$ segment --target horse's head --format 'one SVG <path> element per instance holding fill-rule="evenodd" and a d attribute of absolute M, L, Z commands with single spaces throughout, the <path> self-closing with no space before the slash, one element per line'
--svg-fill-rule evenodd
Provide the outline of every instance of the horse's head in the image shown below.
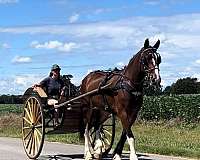
<path fill-rule="evenodd" d="M 157 41 L 153 47 L 149 45 L 149 41 L 147 38 L 144 43 L 144 46 L 141 51 L 141 65 L 143 66 L 142 69 L 145 74 L 145 79 L 148 85 L 153 85 L 157 87 L 160 87 L 161 78 L 160 76 L 159 69 L 159 65 L 161 62 L 161 57 L 157 50 L 158 49 L 160 44 L 160 40 Z"/>

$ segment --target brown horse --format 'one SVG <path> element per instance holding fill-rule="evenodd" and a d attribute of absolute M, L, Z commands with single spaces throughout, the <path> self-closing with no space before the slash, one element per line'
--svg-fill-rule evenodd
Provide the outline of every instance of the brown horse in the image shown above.
<path fill-rule="evenodd" d="M 142 106 L 143 100 L 143 89 L 144 81 L 150 82 L 147 84 L 154 85 L 160 85 L 161 79 L 159 73 L 159 65 L 161 62 L 161 58 L 157 51 L 161 42 L 158 40 L 153 47 L 149 45 L 149 41 L 147 38 L 144 43 L 144 47 L 130 60 L 128 64 L 123 70 L 109 75 L 105 72 L 97 71 L 89 73 L 82 81 L 81 88 L 80 87 L 81 94 L 83 94 L 99 87 L 103 85 L 111 83 L 109 92 L 102 92 L 101 94 L 93 95 L 89 96 L 84 99 L 84 104 L 90 108 L 89 110 L 94 107 L 100 110 L 105 110 L 105 104 L 109 106 L 111 111 L 120 119 L 123 129 L 120 139 L 114 151 L 113 158 L 119 160 L 126 140 L 127 139 L 130 146 L 130 160 L 137 160 L 137 156 L 135 151 L 134 142 L 134 137 L 131 128 L 137 117 L 138 112 Z M 95 152 L 91 152 L 92 148 L 90 142 L 90 136 L 88 130 L 90 127 L 89 125 L 92 117 L 88 117 L 85 132 L 85 159 L 92 159 L 94 153 L 96 157 L 100 157 L 102 146 L 101 141 L 97 142 L 97 147 L 100 147 Z"/>

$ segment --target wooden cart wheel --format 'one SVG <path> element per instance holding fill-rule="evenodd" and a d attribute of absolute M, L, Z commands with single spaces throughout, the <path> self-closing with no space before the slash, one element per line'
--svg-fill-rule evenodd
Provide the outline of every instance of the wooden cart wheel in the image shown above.
<path fill-rule="evenodd" d="M 114 141 L 115 135 L 115 115 L 113 114 L 109 114 L 108 118 L 103 122 L 102 123 L 100 126 L 100 138 L 103 144 L 103 148 L 102 152 L 103 156 L 107 155 L 111 149 Z M 96 140 L 95 131 L 94 127 L 93 126 L 90 130 L 90 135 L 93 148 L 94 146 L 94 144 Z"/>
<path fill-rule="evenodd" d="M 45 130 L 43 113 L 43 109 L 40 97 L 36 96 L 30 96 L 26 101 L 25 103 L 23 115 L 22 124 L 22 139 L 24 148 L 26 153 L 29 158 L 34 159 L 38 157 L 39 157 L 40 153 L 41 153 L 44 141 Z"/>

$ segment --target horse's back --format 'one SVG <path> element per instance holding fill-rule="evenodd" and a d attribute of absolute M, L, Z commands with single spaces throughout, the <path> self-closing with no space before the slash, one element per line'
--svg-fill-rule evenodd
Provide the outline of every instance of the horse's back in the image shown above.
<path fill-rule="evenodd" d="M 96 72 L 92 72 L 87 75 L 82 81 L 82 82 L 80 90 L 82 94 L 98 88 L 101 82 L 105 79 L 106 75 L 104 72 L 98 71 L 94 71 Z"/>

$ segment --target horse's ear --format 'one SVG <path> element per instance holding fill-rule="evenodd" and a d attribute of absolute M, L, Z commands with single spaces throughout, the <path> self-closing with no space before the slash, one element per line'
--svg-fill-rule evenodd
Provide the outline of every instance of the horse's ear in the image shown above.
<path fill-rule="evenodd" d="M 144 43 L 144 47 L 145 49 L 149 47 L 149 39 L 147 38 Z"/>
<path fill-rule="evenodd" d="M 158 40 L 153 47 L 154 48 L 158 49 L 160 45 L 160 40 Z"/>

